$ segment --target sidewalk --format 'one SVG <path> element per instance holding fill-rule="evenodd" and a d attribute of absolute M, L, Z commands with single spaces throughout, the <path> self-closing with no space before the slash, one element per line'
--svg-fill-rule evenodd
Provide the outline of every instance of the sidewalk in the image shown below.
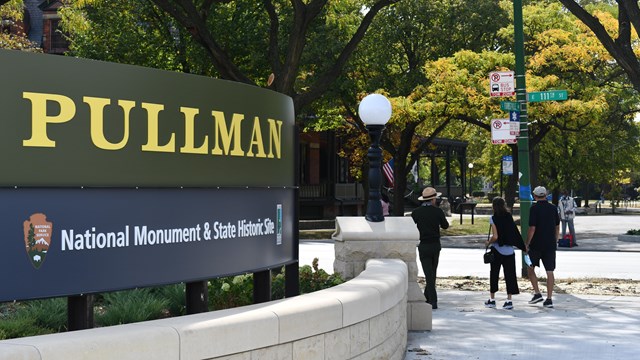
<path fill-rule="evenodd" d="M 543 308 L 541 304 L 529 305 L 530 293 L 513 296 L 514 310 L 501 310 L 504 297 L 496 296 L 498 309 L 488 309 L 483 306 L 486 296 L 485 292 L 453 291 L 439 291 L 439 309 L 433 311 L 433 330 L 422 332 L 409 331 L 405 360 L 445 359 L 450 360 L 475 359 L 485 360 L 506 359 L 531 360 L 542 359 L 637 359 L 640 348 L 637 341 L 640 337 L 640 297 L 584 296 L 564 294 L 554 295 L 554 309 Z"/>
<path fill-rule="evenodd" d="M 438 292 L 439 308 L 433 311 L 433 331 L 409 332 L 405 360 L 421 360 L 444 359 L 451 360 L 474 359 L 486 360 L 503 359 L 533 360 L 545 359 L 634 359 L 639 357 L 640 347 L 636 342 L 640 337 L 640 297 L 576 295 L 572 294 L 554 294 L 554 309 L 546 309 L 540 304 L 528 305 L 531 293 L 523 293 L 513 296 L 514 310 L 501 310 L 505 297 L 503 280 L 496 296 L 497 309 L 486 309 L 483 304 L 487 297 L 487 292 L 444 290 Z M 616 236 L 630 229 L 640 228 L 640 216 L 599 215 L 595 216 L 579 216 L 574 219 L 579 247 L 558 249 L 569 257 L 571 252 L 582 252 L 571 256 L 586 259 L 598 252 L 609 252 L 606 257 L 603 253 L 600 258 L 619 264 L 628 264 L 628 260 L 621 260 L 640 251 L 640 243 L 619 241 Z M 459 253 L 481 248 L 486 236 L 466 236 L 442 237 L 443 248 L 455 248 L 456 259 L 465 255 Z M 606 277 L 609 263 L 601 266 L 589 266 L 589 276 Z M 564 270 L 572 276 L 576 276 L 577 266 Z M 472 270 L 470 266 L 465 266 L 467 271 Z"/>

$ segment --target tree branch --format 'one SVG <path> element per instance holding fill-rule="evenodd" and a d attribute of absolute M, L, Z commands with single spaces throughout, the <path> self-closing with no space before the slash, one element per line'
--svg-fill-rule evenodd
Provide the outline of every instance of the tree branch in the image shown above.
<path fill-rule="evenodd" d="M 379 0 L 369 10 L 363 19 L 358 28 L 350 40 L 345 46 L 332 67 L 326 72 L 319 77 L 315 84 L 312 85 L 308 92 L 301 94 L 294 100 L 296 103 L 296 108 L 303 107 L 312 102 L 324 93 L 338 77 L 341 73 L 349 58 L 360 43 L 373 20 L 380 10 L 389 5 L 395 3 L 400 0 Z"/>
<path fill-rule="evenodd" d="M 617 42 L 611 38 L 604 27 L 597 18 L 590 14 L 574 0 L 560 0 L 561 3 L 572 13 L 586 25 L 589 27 L 609 53 L 624 70 L 636 90 L 640 91 L 640 64 L 633 51 L 626 50 L 631 48 L 631 44 L 621 44 L 624 38 L 619 38 Z M 624 0 L 617 0 L 624 3 L 625 7 L 618 7 L 622 9 L 630 8 L 633 12 L 637 11 L 638 3 L 630 4 L 634 1 Z M 625 11 L 619 11 L 619 21 L 630 14 Z M 640 20 L 634 19 L 635 23 Z"/>
<path fill-rule="evenodd" d="M 208 9 L 201 14 L 196 7 L 193 1 L 189 0 L 152 0 L 155 4 L 173 17 L 184 27 L 189 30 L 195 41 L 201 44 L 211 59 L 215 67 L 219 72 L 222 78 L 229 80 L 255 85 L 255 83 L 241 72 L 230 59 L 226 52 L 217 44 L 207 26 L 206 19 Z"/>

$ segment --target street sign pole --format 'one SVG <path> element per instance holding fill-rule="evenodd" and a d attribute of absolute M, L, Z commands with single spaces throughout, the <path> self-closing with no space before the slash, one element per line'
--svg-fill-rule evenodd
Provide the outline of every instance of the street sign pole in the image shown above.
<path fill-rule="evenodd" d="M 525 75 L 524 52 L 523 11 L 522 0 L 514 0 L 514 28 L 515 58 L 516 98 L 520 105 L 520 135 L 518 138 L 518 159 L 519 181 L 519 187 L 521 230 L 523 240 L 526 242 L 529 226 L 528 226 L 531 203 L 531 188 L 529 170 L 529 143 L 526 84 Z M 522 276 L 526 278 L 527 274 L 523 251 L 522 258 Z"/>

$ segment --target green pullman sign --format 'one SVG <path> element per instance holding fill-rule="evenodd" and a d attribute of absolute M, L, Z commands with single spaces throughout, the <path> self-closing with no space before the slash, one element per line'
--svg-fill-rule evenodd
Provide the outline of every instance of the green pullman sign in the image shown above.
<path fill-rule="evenodd" d="M 68 296 L 184 282 L 199 285 L 187 288 L 188 299 L 200 298 L 199 287 L 208 279 L 226 275 L 263 272 L 286 265 L 298 269 L 298 249 L 296 200 L 294 111 L 292 98 L 263 88 L 182 73 L 59 56 L 0 50 L 0 259 L 0 274 L 6 274 L 0 293 L 0 301 Z M 287 277 L 289 293 L 297 292 L 297 275 Z M 80 314 L 82 307 L 69 305 L 71 313 Z"/>
<path fill-rule="evenodd" d="M 5 50 L 0 50 L 0 165 L 0 186 L 172 187 L 247 186 L 294 186 L 294 114 L 292 98 L 282 94 L 254 86 L 193 75 L 97 61 Z"/>
<path fill-rule="evenodd" d="M 568 92 L 565 90 L 549 90 L 551 91 L 531 92 L 527 93 L 528 98 L 528 102 L 556 101 L 563 101 L 568 99 Z"/>

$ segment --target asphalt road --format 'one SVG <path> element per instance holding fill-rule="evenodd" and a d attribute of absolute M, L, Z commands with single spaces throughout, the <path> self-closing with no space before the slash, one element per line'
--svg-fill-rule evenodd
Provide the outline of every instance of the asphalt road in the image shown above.
<path fill-rule="evenodd" d="M 616 235 L 621 234 L 632 228 L 640 228 L 640 215 L 600 215 L 596 216 L 580 216 L 576 218 L 575 223 L 579 247 L 568 249 L 563 248 L 558 251 L 557 258 L 557 267 L 555 274 L 557 278 L 571 278 L 594 277 L 627 279 L 640 280 L 640 243 L 624 242 L 618 241 Z M 482 243 L 484 236 L 459 237 L 443 238 L 442 242 L 443 246 L 438 271 L 438 276 L 471 276 L 488 277 L 488 266 L 482 262 L 481 257 L 484 250 Z M 328 272 L 333 272 L 333 262 L 335 257 L 333 241 L 328 239 L 316 241 L 300 241 L 300 265 L 311 264 L 314 257 L 319 258 L 319 267 Z M 516 266 L 521 267 L 519 258 Z M 419 275 L 424 276 L 420 269 Z"/>

